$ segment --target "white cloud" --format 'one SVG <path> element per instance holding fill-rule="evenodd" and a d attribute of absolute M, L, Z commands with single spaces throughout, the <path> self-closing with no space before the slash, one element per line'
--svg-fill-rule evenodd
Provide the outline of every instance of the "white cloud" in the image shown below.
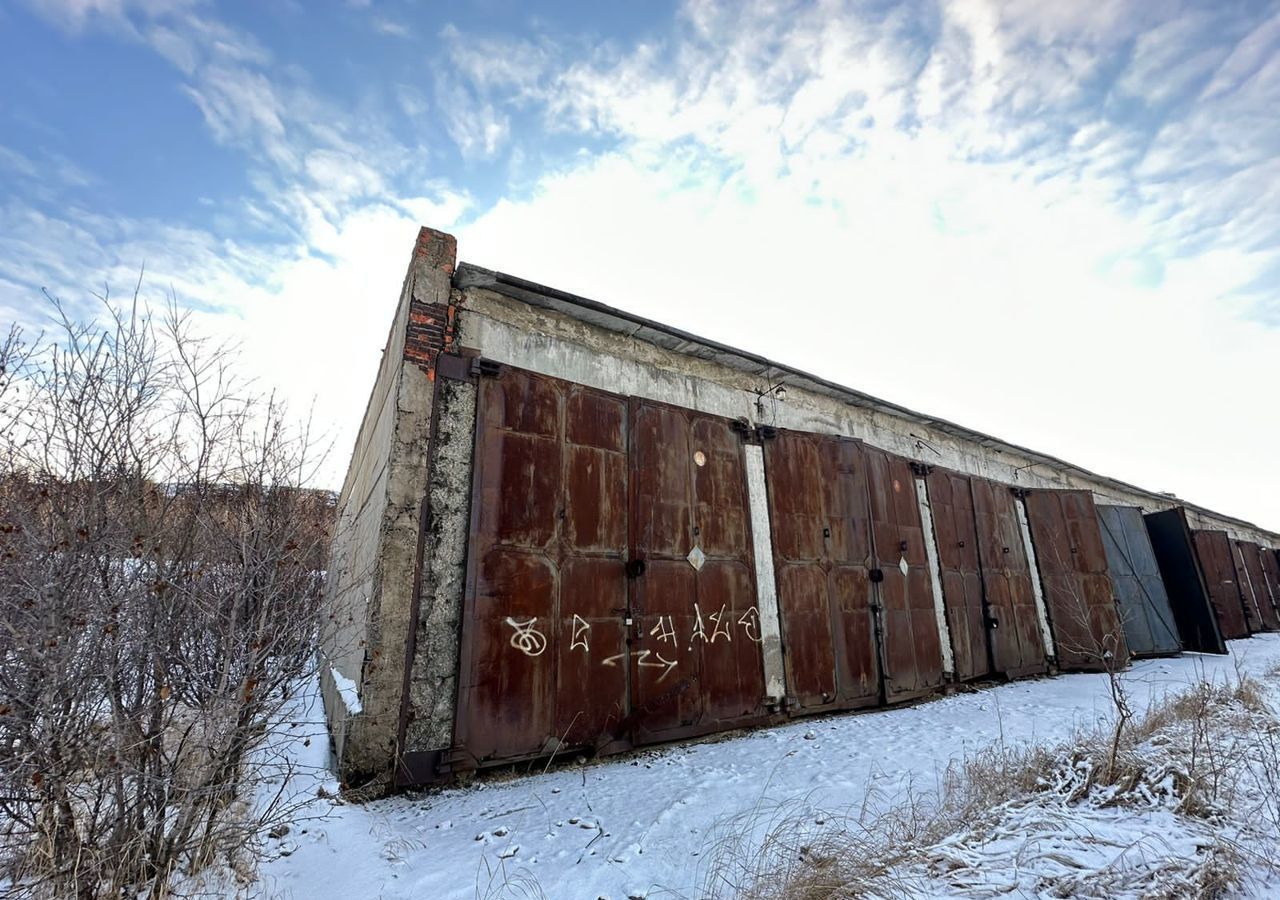
<path fill-rule="evenodd" d="M 492 159 L 510 136 L 510 120 L 507 114 L 474 92 L 469 91 L 445 75 L 439 75 L 436 81 L 436 106 L 447 133 L 465 159 Z"/>
<path fill-rule="evenodd" d="M 1273 109 L 1271 64 L 1251 52 L 1219 48 L 1210 57 L 1252 59 L 1234 67 L 1233 89 L 1168 124 L 1155 143 L 1171 142 L 1171 164 L 1247 164 L 1232 176 L 1162 182 L 1144 178 L 1145 135 L 1098 115 L 1099 99 L 1085 93 L 1112 53 L 1151 22 L 1131 5 L 1111 4 L 1101 11 L 1110 29 L 1060 7 L 946 3 L 938 36 L 925 61 L 895 25 L 829 7 L 780 9 L 776 4 L 696 4 L 672 43 L 567 66 L 545 89 L 548 106 L 561 128 L 610 130 L 624 140 L 619 150 L 543 178 L 528 200 L 500 203 L 461 231 L 462 257 L 556 285 L 770 355 L 861 388 L 1132 480 L 1280 527 L 1280 479 L 1250 464 L 1260 449 L 1280 443 L 1280 423 L 1258 413 L 1258 387 L 1274 376 L 1280 333 L 1261 326 L 1234 294 L 1275 263 L 1279 173 L 1256 158 L 1280 143 L 1258 118 Z M 1124 83 L 1133 92 L 1154 72 L 1153 43 L 1140 46 Z M 1189 58 L 1171 45 L 1201 36 L 1186 26 L 1161 33 L 1166 58 Z"/>
<path fill-rule="evenodd" d="M 412 37 L 412 32 L 410 28 L 403 23 L 381 16 L 377 16 L 371 22 L 373 29 L 378 33 L 386 36 L 406 39 Z"/>
<path fill-rule="evenodd" d="M 1280 528 L 1280 478 L 1254 461 L 1280 440 L 1280 421 L 1259 407 L 1280 353 L 1280 332 L 1257 323 L 1245 294 L 1279 259 L 1280 21 L 1228 23 L 1217 36 L 1199 18 L 1135 0 L 1086 4 L 960 0 L 891 6 L 700 0 L 686 4 L 670 30 L 636 45 L 581 48 L 539 36 L 521 40 L 443 30 L 448 55 L 432 85 L 401 85 L 392 96 L 408 116 L 438 120 L 467 159 L 495 159 L 511 146 L 516 114 L 558 133 L 613 141 L 610 151 L 582 154 L 534 178 L 532 192 L 479 209 L 378 127 L 278 76 L 263 48 L 205 18 L 154 19 L 145 39 L 176 64 L 217 139 L 250 149 L 261 194 L 236 211 L 248 221 L 293 223 L 296 241 L 270 248 L 239 247 L 175 228 L 44 216 L 11 206 L 0 220 L 0 259 L 27 258 L 17 278 L 55 277 L 71 284 L 98 259 L 147 260 L 157 279 L 175 277 L 181 295 L 230 303 L 252 367 L 298 401 L 318 394 L 320 418 L 338 425 L 334 473 L 345 467 L 418 223 L 458 230 L 461 257 L 613 303 L 1118 476 Z M 1115 111 L 1120 100 L 1147 110 L 1140 128 Z M 102 11 L 64 14 L 79 23 L 124 7 L 101 2 Z M 122 263 L 106 272 L 130 284 Z"/>

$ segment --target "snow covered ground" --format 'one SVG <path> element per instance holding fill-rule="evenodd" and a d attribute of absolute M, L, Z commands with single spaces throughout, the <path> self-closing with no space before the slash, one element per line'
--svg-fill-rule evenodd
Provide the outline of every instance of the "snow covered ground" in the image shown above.
<path fill-rule="evenodd" d="M 1057 743 L 1112 716 L 1106 676 L 1067 675 L 1014 683 L 946 697 L 909 708 L 809 719 L 704 743 L 660 748 L 600 762 L 562 764 L 521 777 L 482 775 L 470 786 L 358 805 L 318 798 L 282 840 L 269 841 L 277 857 L 262 867 L 256 895 L 298 898 L 456 898 L 539 897 L 556 898 L 699 897 L 710 860 L 727 836 L 754 812 L 801 804 L 832 811 L 893 804 L 909 793 L 932 792 L 950 763 L 991 744 Z M 1166 693 L 1184 691 L 1197 681 L 1232 681 L 1238 671 L 1257 676 L 1280 665 L 1280 634 L 1230 642 L 1231 657 L 1195 655 L 1137 662 L 1123 677 L 1138 712 Z M 337 788 L 323 768 L 327 750 L 318 698 L 311 695 L 288 750 L 309 773 L 294 788 L 309 795 Z M 1157 802 L 1143 818 L 1151 828 L 1168 834 L 1171 853 L 1195 853 L 1204 835 L 1176 835 L 1177 824 Z M 1101 860 L 1135 851 L 1120 843 L 1095 848 Z M 1072 829 L 1070 816 L 1044 827 Z M 1017 869 L 1016 851 L 1007 848 L 1012 872 Z M 1007 885 L 1013 896 L 1023 896 L 1015 879 Z"/>

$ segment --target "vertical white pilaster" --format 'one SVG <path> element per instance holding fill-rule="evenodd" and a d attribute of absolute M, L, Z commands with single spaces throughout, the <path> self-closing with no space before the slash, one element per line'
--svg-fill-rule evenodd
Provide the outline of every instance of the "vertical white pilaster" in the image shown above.
<path fill-rule="evenodd" d="M 1048 657 L 1056 657 L 1056 650 L 1048 620 L 1045 597 L 1030 531 L 1029 523 L 1023 498 L 1015 497 L 1015 504 L 1018 514 L 1020 530 L 1029 565 L 1038 620 Z"/>
<path fill-rule="evenodd" d="M 954 655 L 946 617 L 938 551 L 932 511 L 928 496 L 927 484 L 924 478 L 915 478 L 915 484 L 917 497 L 922 520 L 925 547 L 933 591 L 936 620 L 942 653 L 943 669 L 948 674 L 955 674 Z"/>
<path fill-rule="evenodd" d="M 772 542 L 765 476 L 763 448 L 757 445 L 745 445 L 745 454 L 749 506 L 750 510 L 757 591 L 757 609 L 760 625 L 762 657 L 767 695 L 779 700 L 785 696 L 785 682 L 780 631 L 780 617 L 773 560 Z"/>

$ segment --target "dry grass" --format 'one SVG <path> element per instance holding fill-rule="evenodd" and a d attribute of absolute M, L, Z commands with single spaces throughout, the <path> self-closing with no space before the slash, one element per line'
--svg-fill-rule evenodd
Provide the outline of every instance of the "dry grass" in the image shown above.
<path fill-rule="evenodd" d="M 727 824 L 709 862 L 708 874 L 699 896 L 753 900 L 837 900 L 841 898 L 889 898 L 931 895 L 941 883 L 961 895 L 984 896 L 982 854 L 1002 841 L 1016 843 L 1025 822 L 1035 843 L 1035 832 L 1096 848 L 1114 838 L 1090 833 L 1075 811 L 1102 818 L 1163 811 L 1192 833 L 1206 835 L 1191 857 L 1177 853 L 1157 835 L 1116 850 L 1115 864 L 1100 871 L 1072 871 L 1073 861 L 1036 843 L 1027 853 L 1050 861 L 1035 890 L 1045 896 L 1218 897 L 1240 882 L 1250 867 L 1273 868 L 1273 850 L 1280 835 L 1280 721 L 1266 703 L 1263 685 L 1243 676 L 1230 684 L 1200 683 L 1151 705 L 1145 713 L 1128 720 L 1119 739 L 1111 728 L 1079 733 L 1058 746 L 989 747 L 952 764 L 941 776 L 936 789 L 891 799 L 868 794 L 857 808 L 834 814 L 806 801 L 753 809 Z"/>

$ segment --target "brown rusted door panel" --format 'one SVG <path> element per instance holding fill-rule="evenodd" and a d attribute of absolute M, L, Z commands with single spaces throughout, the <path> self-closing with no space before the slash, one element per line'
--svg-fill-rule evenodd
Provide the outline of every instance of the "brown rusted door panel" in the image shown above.
<path fill-rule="evenodd" d="M 1029 563 L 1025 550 L 1014 497 L 1008 486 L 972 476 L 970 483 L 973 498 L 981 572 L 991 624 L 992 662 L 994 671 L 1011 678 L 1047 672 L 1046 652 L 1040 627 Z"/>
<path fill-rule="evenodd" d="M 833 618 L 835 647 L 837 651 L 837 705 L 843 708 L 859 708 L 879 704 L 882 692 L 882 677 L 873 609 L 871 585 L 866 567 L 834 566 L 829 577 L 829 595 L 836 611 Z M 789 648 L 788 653 L 801 652 Z"/>
<path fill-rule="evenodd" d="M 944 605 L 953 650 L 956 675 L 962 681 L 988 676 L 991 672 L 991 657 L 978 547 L 977 529 L 971 487 L 967 476 L 941 469 L 933 469 L 927 477 L 928 498 L 933 517 Z"/>
<path fill-rule="evenodd" d="M 1255 590 L 1263 620 L 1268 631 L 1280 630 L 1280 613 L 1277 609 L 1277 597 L 1271 583 L 1265 560 L 1268 552 L 1257 543 L 1247 542 L 1246 547 L 1249 570 L 1254 581 Z"/>
<path fill-rule="evenodd" d="M 1277 560 L 1275 552 L 1268 548 L 1260 547 L 1259 552 L 1260 562 L 1266 583 L 1275 606 L 1280 608 L 1280 564 Z"/>
<path fill-rule="evenodd" d="M 569 558 L 564 561 L 561 576 L 561 605 L 555 640 L 557 668 L 555 707 L 555 733 L 567 746 L 589 746 L 614 733 L 628 711 L 625 704 L 627 693 L 626 673 L 623 668 L 602 666 L 602 654 L 613 648 L 625 648 L 626 631 L 622 614 L 627 602 L 624 564 L 620 559 L 600 558 Z"/>
<path fill-rule="evenodd" d="M 1280 621 L 1273 603 L 1262 565 L 1259 545 L 1251 542 L 1236 541 L 1237 563 L 1243 563 L 1243 571 L 1238 571 L 1242 592 L 1246 597 L 1252 599 L 1252 606 L 1246 605 L 1247 610 L 1256 611 L 1261 630 L 1268 631 L 1280 630 Z"/>
<path fill-rule="evenodd" d="M 600 665 L 605 657 L 625 650 L 626 581 L 623 570 L 627 540 L 626 401 L 618 397 L 505 366 L 499 376 L 481 380 L 473 480 L 473 516 L 464 617 L 455 748 L 478 763 L 528 758 L 569 746 L 590 746 L 611 737 L 627 711 L 627 672 Z"/>
<path fill-rule="evenodd" d="M 778 589 L 787 681 L 787 693 L 801 710 L 827 708 L 837 696 L 837 664 L 832 630 L 831 587 L 827 573 L 819 564 L 795 564 L 779 561 L 777 568 Z"/>
<path fill-rule="evenodd" d="M 886 702 L 895 702 L 919 696 L 941 685 L 943 679 L 941 653 L 932 586 L 913 474 L 908 460 L 864 446 L 874 554 L 884 579 L 878 584 L 881 608 L 881 644 Z"/>
<path fill-rule="evenodd" d="M 875 705 L 880 701 L 879 666 L 868 573 L 871 561 L 867 500 L 860 445 L 854 440 L 781 430 L 775 439 L 765 442 L 766 472 L 788 696 L 792 714 Z"/>
<path fill-rule="evenodd" d="M 1229 539 L 1233 578 L 1242 602 L 1247 629 L 1252 634 L 1262 632 L 1264 628 L 1260 613 L 1249 577 L 1245 567 L 1238 542 Z"/>
<path fill-rule="evenodd" d="M 1105 669 L 1109 665 L 1122 666 L 1128 661 L 1128 653 L 1108 571 L 1106 556 L 1092 496 L 1086 491 L 1035 490 L 1025 493 L 1026 509 L 1060 667 L 1064 669 Z"/>
<path fill-rule="evenodd" d="M 633 508 L 632 559 L 644 562 L 644 573 L 632 579 L 633 640 L 629 650 L 635 742 L 649 742 L 720 730 L 760 720 L 764 715 L 764 683 L 742 443 L 728 420 L 648 401 L 632 400 L 631 415 Z M 701 558 L 689 561 L 696 547 Z"/>
<path fill-rule="evenodd" d="M 1251 631 L 1246 620 L 1242 596 L 1237 582 L 1231 542 L 1225 531 L 1193 530 L 1193 540 L 1222 636 L 1226 640 L 1248 637 Z"/>

